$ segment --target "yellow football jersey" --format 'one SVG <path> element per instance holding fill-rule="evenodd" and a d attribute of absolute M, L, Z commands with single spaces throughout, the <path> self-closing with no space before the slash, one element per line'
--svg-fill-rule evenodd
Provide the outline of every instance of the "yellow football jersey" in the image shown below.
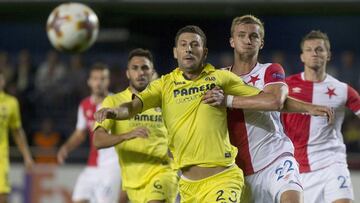
<path fill-rule="evenodd" d="M 182 168 L 191 165 L 196 165 L 204 167 L 223 166 L 228 166 L 234 163 L 235 158 L 237 154 L 237 149 L 230 144 L 228 134 L 226 108 L 213 107 L 203 103 L 201 100 L 205 92 L 216 86 L 221 87 L 226 94 L 242 96 L 247 96 L 259 94 L 260 90 L 244 84 L 242 80 L 237 76 L 229 71 L 223 70 L 216 70 L 212 65 L 207 64 L 204 69 L 196 80 L 186 80 L 183 75 L 183 72 L 178 68 L 157 80 L 153 81 L 145 90 L 137 95 L 143 103 L 143 111 L 154 107 L 161 106 L 163 111 L 163 118 L 169 133 L 169 147 L 174 157 L 175 164 L 175 168 Z"/>
<path fill-rule="evenodd" d="M 0 92 L 0 161 L 0 167 L 8 167 L 8 153 L 9 149 L 8 142 L 8 135 L 9 129 L 16 129 L 20 127 L 21 127 L 21 119 L 19 106 L 18 101 L 15 97 L 9 95 L 3 92 Z"/>
<path fill-rule="evenodd" d="M 152 108 L 128 120 L 119 121 L 108 119 L 100 123 L 96 123 L 95 128 L 100 126 L 109 131 L 114 136 L 128 132 L 138 127 L 144 126 L 150 130 L 150 134 L 147 139 L 141 138 L 137 138 L 123 142 L 115 147 L 118 155 L 121 168 L 123 188 L 138 188 L 148 183 L 153 176 L 161 170 L 168 169 L 170 168 L 170 161 L 168 155 L 168 146 L 167 131 L 163 123 L 161 112 L 161 108 Z M 102 104 L 102 107 L 116 107 L 123 103 L 131 101 L 132 94 L 129 88 L 124 91 L 117 94 L 106 97 Z"/>
<path fill-rule="evenodd" d="M 3 92 L 0 92 L 0 193 L 10 193 L 10 187 L 8 179 L 9 165 L 9 154 L 8 135 L 9 129 L 16 129 L 21 127 L 21 119 L 19 106 L 18 101 L 15 97 L 9 95 Z"/>

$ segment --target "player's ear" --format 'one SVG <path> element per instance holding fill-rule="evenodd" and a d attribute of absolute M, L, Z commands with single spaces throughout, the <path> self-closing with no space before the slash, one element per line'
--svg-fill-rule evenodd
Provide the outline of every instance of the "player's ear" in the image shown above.
<path fill-rule="evenodd" d="M 177 59 L 177 55 L 176 48 L 175 46 L 173 49 L 173 55 L 175 59 Z"/>
<path fill-rule="evenodd" d="M 207 57 L 208 53 L 208 48 L 204 48 L 204 61 Z"/>
<path fill-rule="evenodd" d="M 330 61 L 331 59 L 331 52 L 329 51 L 327 59 L 327 61 Z"/>
<path fill-rule="evenodd" d="M 304 59 L 303 52 L 301 52 L 300 57 L 300 58 L 302 62 L 303 63 L 304 63 Z"/>
<path fill-rule="evenodd" d="M 230 37 L 229 42 L 231 47 L 234 48 L 235 48 L 234 41 L 233 37 Z"/>
<path fill-rule="evenodd" d="M 152 64 L 150 68 L 151 76 L 154 76 L 156 71 L 153 67 L 153 66 Z"/>
<path fill-rule="evenodd" d="M 129 70 L 127 68 L 126 73 L 127 79 L 130 79 Z"/>
<path fill-rule="evenodd" d="M 261 42 L 260 48 L 261 50 L 264 46 L 264 39 L 262 39 Z"/>

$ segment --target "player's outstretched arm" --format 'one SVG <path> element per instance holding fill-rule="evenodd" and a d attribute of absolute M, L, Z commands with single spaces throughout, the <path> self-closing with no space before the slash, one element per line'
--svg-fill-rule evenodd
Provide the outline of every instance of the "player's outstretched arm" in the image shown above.
<path fill-rule="evenodd" d="M 87 135 L 85 130 L 77 129 L 71 134 L 71 135 L 69 139 L 61 146 L 57 154 L 57 157 L 58 163 L 63 164 L 69 153 L 76 148 L 86 140 L 86 137 Z"/>
<path fill-rule="evenodd" d="M 274 85 L 269 85 L 264 88 L 263 92 L 257 95 L 253 96 L 237 96 L 227 95 L 224 99 L 219 95 L 223 94 L 222 90 L 218 88 L 214 88 L 206 93 L 203 98 L 203 102 L 213 106 L 225 105 L 228 107 L 233 108 L 254 110 L 261 111 L 278 111 L 282 109 L 284 101 L 287 95 L 287 87 L 282 84 L 272 84 Z"/>
<path fill-rule="evenodd" d="M 335 118 L 333 117 L 335 116 L 333 110 L 329 107 L 317 105 L 313 105 L 313 104 L 301 101 L 291 97 L 287 97 L 287 98 L 284 104 L 284 108 L 283 111 L 286 112 L 287 112 L 307 113 L 313 116 L 324 116 L 328 117 L 328 120 L 329 124 L 333 123 Z"/>
<path fill-rule="evenodd" d="M 261 93 L 257 95 L 248 97 L 238 96 L 234 96 L 234 98 L 232 104 L 228 104 L 233 108 L 238 108 L 251 110 L 262 111 L 280 111 L 283 109 L 284 101 L 285 101 L 288 94 L 288 87 L 282 83 L 277 83 L 275 84 L 270 84 L 266 86 L 265 87 Z"/>
<path fill-rule="evenodd" d="M 130 102 L 124 103 L 119 106 L 120 107 L 112 108 L 103 108 L 97 111 L 94 115 L 96 121 L 100 123 L 106 119 L 124 120 L 132 117 L 141 112 L 142 108 L 142 104 L 141 100 L 137 97 L 136 97 Z"/>
<path fill-rule="evenodd" d="M 138 137 L 143 138 L 147 138 L 150 132 L 149 131 L 146 127 L 139 127 L 129 132 L 123 134 L 117 135 L 110 135 L 104 128 L 100 127 L 99 127 L 95 129 L 94 134 L 94 138 L 93 142 L 95 147 L 98 149 L 111 147 L 121 143 L 127 140 L 130 140 Z"/>
<path fill-rule="evenodd" d="M 24 131 L 22 127 L 15 129 L 12 130 L 12 134 L 15 142 L 19 149 L 24 159 L 24 162 L 26 169 L 31 169 L 34 163 L 33 159 L 30 152 Z"/>

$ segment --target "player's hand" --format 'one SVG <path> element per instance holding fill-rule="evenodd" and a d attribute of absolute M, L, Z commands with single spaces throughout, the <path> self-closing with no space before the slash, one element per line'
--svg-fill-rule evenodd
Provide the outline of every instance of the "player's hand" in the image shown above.
<path fill-rule="evenodd" d="M 57 160 L 59 164 L 63 164 L 68 155 L 68 151 L 66 147 L 64 146 L 62 146 L 58 152 L 57 155 Z"/>
<path fill-rule="evenodd" d="M 328 122 L 329 124 L 333 124 L 335 117 L 335 115 L 333 109 L 329 107 L 324 106 L 314 105 L 309 109 L 308 113 L 313 116 L 321 116 L 326 117 L 328 118 Z"/>
<path fill-rule="evenodd" d="M 128 140 L 133 139 L 138 137 L 141 138 L 148 138 L 148 137 L 150 133 L 149 129 L 145 127 L 138 127 L 131 131 L 126 135 L 126 140 Z"/>
<path fill-rule="evenodd" d="M 98 122 L 101 122 L 105 120 L 106 119 L 115 119 L 117 117 L 117 113 L 116 109 L 112 108 L 103 108 L 94 113 L 95 120 Z"/>
<path fill-rule="evenodd" d="M 226 106 L 226 102 L 224 94 L 224 91 L 219 87 L 214 87 L 214 88 L 206 92 L 202 99 L 203 101 L 203 103 L 208 104 L 211 106 Z"/>

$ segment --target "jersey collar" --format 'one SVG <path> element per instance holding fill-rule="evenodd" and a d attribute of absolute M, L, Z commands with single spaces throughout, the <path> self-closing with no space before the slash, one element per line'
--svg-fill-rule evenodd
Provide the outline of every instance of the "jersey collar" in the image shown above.
<path fill-rule="evenodd" d="M 307 80 L 306 81 L 304 72 L 301 72 L 300 75 L 302 80 L 305 81 L 316 83 L 319 83 L 326 82 L 328 79 L 329 78 L 327 72 L 325 77 L 324 80 L 320 81 L 313 81 Z"/>
<path fill-rule="evenodd" d="M 214 66 L 208 63 L 204 65 L 204 67 L 200 74 L 201 75 L 205 73 L 208 74 L 215 71 L 216 70 Z M 183 70 L 182 72 L 179 67 L 178 67 L 174 70 L 176 74 L 181 75 L 183 74 Z"/>
<path fill-rule="evenodd" d="M 130 94 L 131 95 L 136 93 L 133 93 L 129 85 L 126 89 L 127 94 Z"/>

